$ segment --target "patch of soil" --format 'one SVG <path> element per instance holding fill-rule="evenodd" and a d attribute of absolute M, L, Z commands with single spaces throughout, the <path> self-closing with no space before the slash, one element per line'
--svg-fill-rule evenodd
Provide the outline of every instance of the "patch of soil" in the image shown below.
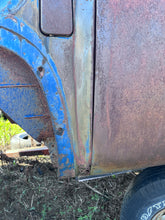
<path fill-rule="evenodd" d="M 127 187 L 134 177 L 135 173 L 129 173 L 116 176 L 107 177 L 102 179 L 93 180 L 83 183 L 78 183 L 75 179 L 59 180 L 57 177 L 57 169 L 53 167 L 48 158 L 49 157 L 35 158 L 26 159 L 26 158 L 17 161 L 7 162 L 8 163 L 3 162 L 0 167 L 0 220 L 48 220 L 52 219 L 67 220 L 85 220 L 92 219 L 101 220 L 99 219 L 108 220 L 119 220 L 119 215 L 122 201 Z"/>

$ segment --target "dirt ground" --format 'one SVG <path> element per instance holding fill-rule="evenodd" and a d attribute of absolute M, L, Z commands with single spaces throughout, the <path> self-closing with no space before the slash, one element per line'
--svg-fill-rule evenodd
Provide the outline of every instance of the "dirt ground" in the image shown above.
<path fill-rule="evenodd" d="M 116 176 L 115 175 L 102 179 L 89 181 L 84 183 L 78 183 L 75 179 L 59 180 L 57 177 L 57 169 L 53 167 L 47 156 L 41 157 L 23 158 L 6 162 L 1 160 L 0 165 L 0 220 L 49 220 L 53 219 L 66 220 L 72 220 L 76 219 L 81 220 L 101 220 L 119 220 L 119 216 L 122 200 L 127 187 L 136 174 L 132 173 L 124 174 Z"/>

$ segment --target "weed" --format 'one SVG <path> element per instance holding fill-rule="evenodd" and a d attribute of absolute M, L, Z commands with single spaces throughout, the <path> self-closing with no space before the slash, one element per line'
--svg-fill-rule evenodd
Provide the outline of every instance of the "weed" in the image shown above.
<path fill-rule="evenodd" d="M 35 209 L 35 207 L 32 207 L 28 210 L 30 211 L 34 211 Z"/>
<path fill-rule="evenodd" d="M 90 199 L 95 200 L 97 201 L 99 199 L 99 195 L 95 193 L 96 194 L 92 195 L 92 198 Z"/>
<path fill-rule="evenodd" d="M 78 212 L 81 213 L 82 211 L 82 209 L 80 208 L 78 208 Z"/>
<path fill-rule="evenodd" d="M 22 128 L 21 129 L 18 125 L 14 124 L 12 124 L 8 121 L 10 120 L 4 120 L 1 116 L 0 119 L 0 145 L 1 147 L 5 147 L 9 145 L 10 144 L 10 140 L 13 135 L 14 137 L 14 135 L 19 133 L 24 132 Z"/>
<path fill-rule="evenodd" d="M 51 207 L 48 207 L 48 212 L 49 212 L 53 209 Z"/>
<path fill-rule="evenodd" d="M 77 219 L 79 220 L 88 220 L 88 218 L 89 220 L 88 215 L 84 215 L 86 216 L 82 216 Z"/>
<path fill-rule="evenodd" d="M 46 216 L 46 211 L 47 209 L 46 204 L 43 204 L 43 208 L 41 212 L 42 216 L 41 220 L 44 220 Z"/>
<path fill-rule="evenodd" d="M 133 173 L 125 174 L 124 183 L 123 185 L 123 180 L 124 174 L 117 176 L 108 177 L 104 179 L 95 180 L 91 180 L 90 184 L 80 184 L 74 178 L 69 181 L 61 180 L 57 179 L 57 169 L 51 170 L 52 164 L 49 162 L 43 162 L 43 160 L 50 161 L 50 157 L 41 156 L 39 157 L 21 158 L 21 160 L 16 159 L 9 163 L 4 164 L 0 169 L 0 212 L 0 219 L 14 219 L 26 219 L 24 220 L 33 219 L 39 219 L 43 220 L 50 219 L 62 219 L 95 220 L 105 219 L 106 220 L 119 220 L 119 216 L 120 206 L 127 186 L 134 177 Z M 8 145 L 8 139 L 18 132 L 22 132 L 22 129 L 13 131 L 13 125 L 8 125 L 9 122 L 0 118 L 0 146 Z M 26 181 L 26 171 L 30 166 L 29 173 L 29 182 Z M 38 175 L 38 166 L 43 171 L 44 175 Z M 25 167 L 20 173 L 20 168 L 24 163 Z M 6 136 L 4 138 L 4 130 Z"/>

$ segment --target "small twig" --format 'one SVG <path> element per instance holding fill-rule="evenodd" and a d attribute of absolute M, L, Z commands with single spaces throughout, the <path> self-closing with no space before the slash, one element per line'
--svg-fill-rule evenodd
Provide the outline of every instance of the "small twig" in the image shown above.
<path fill-rule="evenodd" d="M 29 208 L 27 204 L 24 202 L 23 202 L 25 209 L 28 209 Z"/>
<path fill-rule="evenodd" d="M 79 197 L 81 203 L 82 205 L 83 200 L 79 195 L 77 196 Z"/>
<path fill-rule="evenodd" d="M 110 199 L 110 198 L 97 190 L 86 183 L 84 182 L 82 182 L 85 186 L 93 191 L 98 194 L 106 198 L 106 199 Z"/>
<path fill-rule="evenodd" d="M 4 210 L 4 211 L 10 213 L 5 207 Z"/>
<path fill-rule="evenodd" d="M 33 205 L 34 195 L 34 193 L 32 196 L 31 203 L 31 209 Z"/>
<path fill-rule="evenodd" d="M 98 199 L 95 206 L 95 210 L 94 208 L 91 216 L 90 216 L 92 220 L 94 214 L 98 208 L 98 205 L 99 199 Z"/>

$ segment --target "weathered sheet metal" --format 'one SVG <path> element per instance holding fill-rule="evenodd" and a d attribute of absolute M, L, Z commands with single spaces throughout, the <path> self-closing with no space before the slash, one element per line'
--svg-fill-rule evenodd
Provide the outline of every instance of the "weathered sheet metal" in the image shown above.
<path fill-rule="evenodd" d="M 69 120 L 69 124 L 71 133 L 75 161 L 77 173 L 82 171 L 88 170 L 91 163 L 91 159 L 92 155 L 91 152 L 92 130 L 92 119 L 93 111 L 92 107 L 93 103 L 93 73 L 94 41 L 94 37 L 95 1 L 93 0 L 90 1 L 78 0 L 73 1 L 74 15 L 74 32 L 72 37 L 66 39 L 66 38 L 51 37 L 47 42 L 51 51 L 52 57 L 56 64 L 58 72 L 62 80 L 63 86 L 65 93 L 70 117 L 66 119 Z"/>
<path fill-rule="evenodd" d="M 36 78 L 44 92 L 48 105 L 51 116 L 51 121 L 53 126 L 55 141 L 51 138 L 47 138 L 45 144 L 49 147 L 49 151 L 52 157 L 57 146 L 59 158 L 59 176 L 65 176 L 69 175 L 74 176 L 74 161 L 73 152 L 71 147 L 71 143 L 65 119 L 66 110 L 66 102 L 61 81 L 59 77 L 54 63 L 45 48 L 37 34 L 30 28 L 21 20 L 15 16 L 11 18 L 8 16 L 6 17 L 0 17 L 0 46 L 4 47 L 13 52 L 19 56 L 23 58 L 33 71 Z M 45 72 L 44 76 L 39 75 L 39 67 L 43 67 Z M 60 130 L 64 129 L 62 133 L 58 131 Z"/>
<path fill-rule="evenodd" d="M 165 0 L 158 1 L 150 0 L 145 1 L 141 0 L 97 0 L 97 22 L 96 53 L 96 78 L 94 120 L 94 143 L 92 169 L 92 174 L 99 174 L 124 170 L 140 168 L 162 164 L 164 164 L 165 152 L 165 58 L 164 54 L 165 50 Z"/>
<path fill-rule="evenodd" d="M 72 13 L 73 9 L 72 0 L 55 0 L 57 1 L 51 0 L 40 0 L 40 25 L 41 31 L 45 34 L 49 35 L 64 36 L 69 36 L 72 34 L 73 30 L 73 15 Z"/>
<path fill-rule="evenodd" d="M 45 138 L 48 144 L 50 154 L 55 153 L 56 147 L 58 152 L 59 176 L 74 176 L 75 174 L 90 175 L 90 166 L 92 165 L 92 175 L 102 174 L 156 165 L 164 164 L 165 150 L 165 119 L 165 58 L 164 54 L 165 48 L 164 38 L 165 34 L 165 4 L 163 0 L 158 1 L 150 0 L 145 1 L 139 0 L 92 0 L 88 1 L 82 0 L 73 0 L 74 28 L 73 36 L 67 37 L 52 37 L 44 36 L 39 29 L 39 0 L 4 0 L 0 5 L 0 44 L 1 50 L 8 51 L 8 61 L 11 51 L 17 59 L 15 63 L 25 62 L 26 71 L 19 74 L 14 72 L 13 78 L 8 78 L 10 70 L 4 68 L 11 65 L 1 64 L 0 79 L 0 107 L 8 113 L 10 117 L 25 128 L 30 130 L 30 121 L 35 122 L 29 133 L 38 140 Z M 17 98 L 15 103 L 13 97 L 21 97 L 19 90 L 27 97 L 29 104 L 17 113 L 15 107 L 13 113 L 10 104 L 5 101 L 5 97 L 12 98 L 12 104 L 21 107 Z M 92 130 L 93 108 L 93 90 L 94 92 L 94 123 L 93 152 L 92 156 Z M 97 2 L 96 26 L 95 28 L 95 2 Z M 28 109 L 27 114 L 22 114 L 24 109 Z M 67 1 L 60 1 L 66 7 Z M 70 22 L 65 15 L 64 22 Z M 94 90 L 92 85 L 96 79 Z M 64 33 L 68 31 L 63 27 Z M 48 26 L 47 32 L 51 32 Z M 96 28 L 96 40 L 94 29 Z M 93 65 L 96 60 L 96 66 Z M 43 133 L 39 134 L 42 129 Z M 46 0 L 42 0 L 45 4 Z M 33 112 L 28 111 L 33 109 Z"/>
<path fill-rule="evenodd" d="M 1 75 L 0 80 L 0 105 L 2 110 L 8 115 L 18 124 L 20 125 L 31 135 L 39 142 L 44 141 L 48 138 L 54 138 L 54 134 L 50 115 L 46 100 L 42 90 L 33 73 L 29 66 L 19 57 L 10 51 L 8 51 L 0 46 L 0 71 Z"/>
<path fill-rule="evenodd" d="M 94 5 L 95 1 L 74 0 L 73 3 L 75 25 L 74 26 L 74 34 L 70 37 L 47 37 L 42 34 L 39 29 L 39 0 L 6 0 L 0 7 L 0 45 L 8 50 L 12 51 L 24 60 L 32 70 L 37 80 L 45 95 L 51 118 L 55 140 L 47 138 L 50 155 L 57 144 L 57 151 L 58 149 L 59 176 L 75 176 L 74 169 L 79 173 L 79 165 L 82 170 L 89 169 L 91 161 L 92 107 L 93 83 L 94 31 Z"/>
<path fill-rule="evenodd" d="M 13 150 L 9 150 L 5 152 L 3 152 L 0 154 L 2 157 L 5 156 L 10 157 L 8 158 L 12 157 L 10 158 L 14 157 L 15 158 L 23 156 L 28 156 L 43 155 L 49 155 L 49 151 L 47 147 L 45 146 L 43 147 L 28 148 Z"/>
<path fill-rule="evenodd" d="M 75 102 L 75 119 L 74 123 L 76 124 L 78 145 L 75 157 L 77 163 L 80 168 L 80 173 L 82 168 L 84 173 L 85 169 L 89 173 L 89 168 L 91 164 L 92 154 L 92 134 L 93 100 L 93 81 L 94 67 L 93 69 L 94 61 L 94 31 L 95 9 L 95 0 L 87 1 L 80 0 L 76 1 L 75 10 L 75 30 L 73 38 L 73 59 L 72 63 L 73 73 L 74 86 Z"/>

